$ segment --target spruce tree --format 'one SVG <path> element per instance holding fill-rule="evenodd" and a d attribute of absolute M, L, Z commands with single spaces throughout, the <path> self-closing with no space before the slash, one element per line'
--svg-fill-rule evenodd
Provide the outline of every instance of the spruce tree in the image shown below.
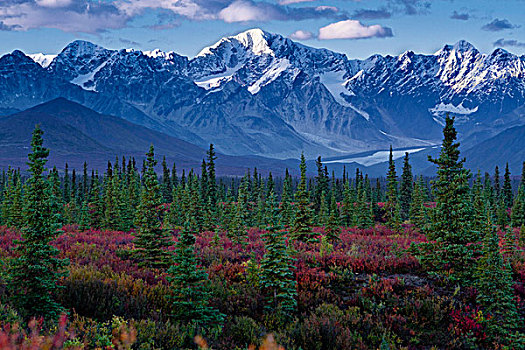
<path fill-rule="evenodd" d="M 13 198 L 13 191 L 14 187 L 13 172 L 10 166 L 7 172 L 7 179 L 4 185 L 2 198 L 1 213 L 1 224 L 3 225 L 10 226 L 10 217 Z"/>
<path fill-rule="evenodd" d="M 478 261 L 475 272 L 476 287 L 478 291 L 477 302 L 484 307 L 486 313 L 485 320 L 487 332 L 494 345 L 508 345 L 513 346 L 517 345 L 520 337 L 523 345 L 523 335 L 519 333 L 523 326 L 523 321 L 519 316 L 516 303 L 513 297 L 514 290 L 513 289 L 512 270 L 510 264 L 505 263 L 502 255 L 499 249 L 499 238 L 495 228 L 489 220 L 486 225 L 485 234 L 483 241 L 482 255 Z"/>
<path fill-rule="evenodd" d="M 496 219 L 496 224 L 503 229 L 505 228 L 505 227 L 508 223 L 509 219 L 507 211 L 507 207 L 504 200 L 503 196 L 501 195 L 495 205 L 496 205 L 495 211 Z"/>
<path fill-rule="evenodd" d="M 502 191 L 503 200 L 506 207 L 506 208 L 510 208 L 512 206 L 513 198 L 512 188 L 510 176 L 510 172 L 509 167 L 507 162 L 506 164 L 504 176 L 504 181 Z"/>
<path fill-rule="evenodd" d="M 170 282 L 172 293 L 170 297 L 173 312 L 171 316 L 175 321 L 186 323 L 192 323 L 205 328 L 221 322 L 225 316 L 215 309 L 209 306 L 209 300 L 211 295 L 208 284 L 208 275 L 200 265 L 195 254 L 195 238 L 194 234 L 187 222 L 180 233 L 175 248 L 173 263 L 168 270 L 168 281 Z"/>
<path fill-rule="evenodd" d="M 337 241 L 340 237 L 341 229 L 339 225 L 340 214 L 336 199 L 336 195 L 335 191 L 332 191 L 331 199 L 330 204 L 330 211 L 329 215 L 325 224 L 325 233 L 327 238 L 331 241 Z"/>
<path fill-rule="evenodd" d="M 215 160 L 217 159 L 213 144 L 210 144 L 209 150 L 207 152 L 207 159 L 208 181 L 208 195 L 211 201 L 212 207 L 214 208 L 217 202 L 217 185 L 215 165 Z"/>
<path fill-rule="evenodd" d="M 309 194 L 307 189 L 306 168 L 306 161 L 303 153 L 301 155 L 301 160 L 300 165 L 301 177 L 300 182 L 295 195 L 296 199 L 296 211 L 295 218 L 291 232 L 293 238 L 300 241 L 307 242 L 313 241 L 315 236 L 310 226 L 312 225 L 312 217 L 309 198 Z"/>
<path fill-rule="evenodd" d="M 136 238 L 134 242 L 136 249 L 134 253 L 139 260 L 141 265 L 152 267 L 166 267 L 170 265 L 170 261 L 171 254 L 166 249 L 172 245 L 171 238 L 169 234 L 162 224 L 162 219 L 159 211 L 162 201 L 158 179 L 154 168 L 157 163 L 154 157 L 154 148 L 152 144 L 146 156 L 146 167 L 143 180 L 144 184 L 141 192 L 140 201 L 136 214 L 135 223 L 137 227 Z"/>
<path fill-rule="evenodd" d="M 349 181 L 345 181 L 344 184 L 343 200 L 342 207 L 342 212 L 341 219 L 344 226 L 355 226 L 355 201 L 352 194 L 350 187 Z"/>
<path fill-rule="evenodd" d="M 265 247 L 265 253 L 261 263 L 260 284 L 265 291 L 266 299 L 266 303 L 265 307 L 269 312 L 277 314 L 279 319 L 284 322 L 292 320 L 297 308 L 297 284 L 293 274 L 293 259 L 289 254 L 285 241 L 285 233 L 281 224 L 280 214 L 273 191 L 268 200 L 271 204 L 270 205 L 272 212 L 266 231 L 263 235 Z"/>
<path fill-rule="evenodd" d="M 494 196 L 498 199 L 501 193 L 500 186 L 500 178 L 499 167 L 497 166 L 495 167 L 494 178 Z"/>
<path fill-rule="evenodd" d="M 366 192 L 361 185 L 358 185 L 357 198 L 358 196 L 357 203 L 357 226 L 362 229 L 369 228 L 374 226 L 373 203 L 367 203 Z"/>
<path fill-rule="evenodd" d="M 21 177 L 19 171 L 15 171 L 13 179 L 14 179 L 14 190 L 12 194 L 12 201 L 11 205 L 9 209 L 10 212 L 9 217 L 9 221 L 8 225 L 14 227 L 18 228 L 22 228 L 25 223 L 25 220 L 23 212 L 23 208 L 25 207 L 24 198 L 23 187 Z"/>
<path fill-rule="evenodd" d="M 511 227 L 520 227 L 525 224 L 525 185 L 519 185 L 518 192 L 514 200 L 511 212 Z"/>
<path fill-rule="evenodd" d="M 56 236 L 60 226 L 55 205 L 57 201 L 54 197 L 52 188 L 44 176 L 46 162 L 50 151 L 43 146 L 43 132 L 37 124 L 33 132 L 31 143 L 31 152 L 28 156 L 28 163 L 30 176 L 27 181 L 26 203 L 23 210 L 24 216 L 24 223 L 22 233 L 22 240 L 18 242 L 16 249 L 17 257 L 14 259 L 10 275 L 9 285 L 13 302 L 17 309 L 26 319 L 32 317 L 42 317 L 46 320 L 56 320 L 63 309 L 56 299 L 57 293 L 60 288 L 58 282 L 65 274 L 63 270 L 68 261 L 56 258 L 60 250 L 50 244 Z"/>
<path fill-rule="evenodd" d="M 82 187 L 82 201 L 86 200 L 88 196 L 89 192 L 88 177 L 88 169 L 87 162 L 84 162 L 83 164 L 83 168 Z"/>
<path fill-rule="evenodd" d="M 314 211 L 318 216 L 321 220 L 323 219 L 319 216 L 319 212 L 323 209 L 322 206 L 323 200 L 326 201 L 328 192 L 328 178 L 324 170 L 321 157 L 319 156 L 316 161 L 317 172 L 317 176 L 315 177 L 314 204 Z M 321 223 L 324 221 L 320 221 Z"/>
<path fill-rule="evenodd" d="M 163 158 L 162 165 L 163 172 L 161 189 L 162 197 L 164 203 L 171 203 L 172 199 L 172 184 L 171 180 L 170 171 L 167 165 L 166 159 L 165 155 Z"/>
<path fill-rule="evenodd" d="M 89 199 L 90 219 L 90 226 L 94 228 L 99 228 L 103 227 L 104 223 L 104 203 L 101 194 L 99 176 L 98 172 L 92 171 L 92 179 L 90 189 Z"/>
<path fill-rule="evenodd" d="M 421 230 L 424 230 L 428 222 L 428 219 L 426 213 L 426 209 L 424 205 L 423 181 L 422 176 L 420 176 L 414 187 L 412 201 L 410 208 L 410 222 L 414 225 Z"/>
<path fill-rule="evenodd" d="M 287 168 L 285 174 L 283 185 L 283 189 L 281 197 L 281 208 L 280 206 L 281 214 L 280 216 L 282 225 L 286 227 L 291 225 L 293 223 L 294 215 L 294 208 L 292 204 L 292 179 Z"/>
<path fill-rule="evenodd" d="M 412 199 L 413 185 L 413 178 L 411 166 L 409 162 L 409 154 L 407 151 L 405 154 L 400 187 L 400 194 L 399 198 L 400 208 L 400 212 L 401 220 L 404 221 L 408 220 L 410 215 L 410 208 Z"/>
<path fill-rule="evenodd" d="M 113 171 L 112 163 L 108 162 L 108 166 L 104 180 L 103 186 L 104 200 L 104 213 L 103 224 L 106 229 L 113 230 L 117 230 L 119 221 L 118 204 L 118 191 L 119 179 L 117 173 Z"/>
<path fill-rule="evenodd" d="M 474 213 L 474 219 L 472 224 L 473 228 L 479 232 L 484 231 L 484 228 L 488 219 L 486 215 L 488 211 L 490 214 L 490 203 L 486 202 L 483 194 L 483 190 L 481 182 L 481 175 L 479 171 L 474 181 L 471 192 L 472 201 Z"/>
<path fill-rule="evenodd" d="M 437 177 L 432 183 L 433 192 L 436 202 L 436 206 L 432 212 L 432 220 L 428 232 L 429 243 L 424 243 L 419 246 L 425 250 L 421 256 L 423 265 L 432 271 L 444 274 L 454 281 L 465 282 L 471 278 L 472 266 L 474 266 L 474 243 L 478 241 L 480 235 L 472 227 L 473 211 L 471 205 L 469 184 L 470 172 L 462 166 L 466 159 L 460 159 L 459 143 L 456 142 L 457 133 L 454 127 L 454 119 L 447 115 L 443 131 L 444 137 L 440 154 L 438 158 L 434 159 L 429 156 L 429 161 L 438 166 Z"/>
<path fill-rule="evenodd" d="M 387 200 L 384 207 L 385 213 L 386 224 L 390 227 L 396 229 L 400 229 L 400 225 L 401 221 L 399 204 L 398 191 L 397 175 L 396 174 L 395 163 L 393 159 L 393 153 L 392 146 L 390 146 L 389 163 L 389 168 L 387 176 Z"/>
<path fill-rule="evenodd" d="M 67 161 L 65 164 L 63 187 L 63 193 L 64 201 L 65 203 L 69 203 L 71 198 L 71 190 L 70 186 L 71 186 L 70 182 L 69 171 L 69 167 Z"/>

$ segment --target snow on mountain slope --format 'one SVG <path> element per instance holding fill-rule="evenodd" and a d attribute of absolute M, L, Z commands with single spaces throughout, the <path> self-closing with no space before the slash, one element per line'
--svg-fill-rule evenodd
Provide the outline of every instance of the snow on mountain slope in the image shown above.
<path fill-rule="evenodd" d="M 168 127 L 180 138 L 192 135 L 189 141 L 214 142 L 222 152 L 232 154 L 254 154 L 279 157 L 295 156 L 302 151 L 310 155 L 333 155 L 385 149 L 391 144 L 397 148 L 421 147 L 440 143 L 443 117 L 448 113 L 456 114 L 460 137 L 478 141 L 479 135 L 489 137 L 510 127 L 525 124 L 525 56 L 519 57 L 499 48 L 486 55 L 464 40 L 445 46 L 434 54 L 424 55 L 407 51 L 398 56 L 375 55 L 363 60 L 350 60 L 343 54 L 302 45 L 282 36 L 257 29 L 252 29 L 233 36 L 222 38 L 191 59 L 169 51 L 109 50 L 85 41 L 74 41 L 55 57 L 46 55 L 31 55 L 32 60 L 20 53 L 0 61 L 0 72 L 5 71 L 5 78 L 0 77 L 0 106 L 9 107 L 16 101 L 17 108 L 37 102 L 33 91 L 37 86 L 44 96 L 75 95 L 73 100 L 88 103 L 90 107 L 102 112 L 127 117 L 125 110 L 136 109 L 143 123 L 160 128 Z M 13 89 L 22 78 L 26 84 Z M 20 64 L 19 71 L 12 72 L 15 64 Z"/>
<path fill-rule="evenodd" d="M 38 53 L 36 54 L 29 54 L 28 56 L 43 67 L 43 68 L 47 68 L 56 57 L 58 55 Z"/>

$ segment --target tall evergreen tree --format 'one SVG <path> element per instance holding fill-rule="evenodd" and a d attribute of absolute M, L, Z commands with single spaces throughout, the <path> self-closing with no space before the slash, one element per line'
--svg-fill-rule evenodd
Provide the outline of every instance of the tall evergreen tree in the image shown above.
<path fill-rule="evenodd" d="M 476 287 L 479 293 L 476 300 L 485 308 L 488 317 L 485 318 L 487 332 L 495 345 L 499 345 L 516 346 L 521 337 L 521 346 L 525 346 L 523 335 L 518 332 L 523 329 L 523 321 L 519 316 L 516 303 L 513 297 L 514 292 L 513 288 L 512 271 L 510 264 L 505 263 L 499 248 L 499 237 L 492 223 L 488 221 L 486 226 L 482 255 L 478 261 L 475 273 Z"/>
<path fill-rule="evenodd" d="M 217 202 L 217 185 L 215 165 L 215 160 L 217 159 L 213 144 L 210 144 L 209 150 L 207 151 L 208 183 L 208 195 L 211 201 L 212 206 L 214 209 Z"/>
<path fill-rule="evenodd" d="M 163 172 L 161 189 L 162 197 L 164 203 L 171 203 L 172 201 L 172 185 L 170 173 L 170 169 L 168 168 L 166 160 L 166 159 L 165 155 L 163 158 L 162 165 Z"/>
<path fill-rule="evenodd" d="M 26 204 L 24 208 L 24 226 L 22 232 L 22 240 L 18 242 L 16 249 L 18 255 L 13 262 L 9 284 L 12 291 L 12 297 L 14 304 L 24 317 L 43 317 L 47 320 L 56 320 L 63 309 L 56 299 L 58 290 L 61 288 L 58 283 L 61 277 L 65 276 L 63 269 L 68 261 L 56 258 L 59 252 L 57 248 L 51 245 L 51 241 L 56 237 L 60 225 L 57 221 L 58 217 L 54 205 L 56 201 L 51 187 L 44 175 L 49 150 L 43 146 L 43 132 L 37 124 L 33 132 L 31 144 L 31 152 L 28 156 L 28 161 L 30 177 L 27 181 Z"/>
<path fill-rule="evenodd" d="M 504 181 L 502 190 L 503 200 L 506 207 L 506 208 L 510 208 L 512 206 L 513 198 L 512 188 L 510 176 L 510 172 L 509 167 L 507 162 L 506 164 L 504 176 Z"/>
<path fill-rule="evenodd" d="M 429 243 L 424 243 L 419 246 L 425 249 L 421 256 L 423 265 L 431 270 L 442 273 L 455 281 L 468 281 L 471 277 L 475 259 L 473 243 L 478 241 L 480 234 L 472 228 L 473 214 L 470 198 L 470 189 L 468 183 L 471 174 L 463 165 L 465 159 L 460 159 L 459 143 L 456 142 L 457 134 L 454 124 L 454 119 L 447 115 L 443 132 L 444 136 L 440 156 L 436 159 L 429 157 L 429 161 L 438 166 L 437 177 L 432 184 L 433 193 L 436 201 L 436 206 L 432 213 L 432 220 L 428 233 Z"/>
<path fill-rule="evenodd" d="M 328 184 L 328 178 L 325 172 L 322 162 L 321 155 L 316 159 L 317 175 L 315 178 L 314 203 L 314 210 L 317 215 L 322 209 L 322 202 L 327 200 L 327 195 L 329 191 Z"/>
<path fill-rule="evenodd" d="M 287 169 L 286 168 L 281 199 L 281 208 L 280 206 L 281 213 L 280 217 L 282 221 L 283 226 L 289 226 L 292 224 L 294 217 L 294 209 L 292 205 L 292 179 Z"/>
<path fill-rule="evenodd" d="M 488 213 L 490 213 L 490 203 L 486 201 L 483 195 L 483 189 L 481 181 L 481 175 L 479 171 L 473 183 L 471 194 L 474 213 L 472 227 L 479 232 L 484 231 L 485 226 L 488 219 L 486 215 Z"/>
<path fill-rule="evenodd" d="M 282 321 L 290 321 L 295 313 L 297 308 L 297 288 L 296 281 L 293 275 L 293 259 L 289 254 L 285 241 L 285 233 L 281 224 L 280 213 L 276 200 L 275 194 L 271 191 L 268 201 L 270 205 L 272 213 L 265 233 L 263 233 L 263 238 L 266 252 L 261 262 L 261 277 L 260 284 L 265 291 L 266 296 L 266 303 L 265 308 L 272 313 L 277 313 L 279 317 Z"/>
<path fill-rule="evenodd" d="M 71 187 L 69 173 L 69 167 L 67 162 L 66 161 L 65 165 L 63 185 L 63 193 L 64 201 L 65 203 L 69 203 L 71 198 Z"/>
<path fill-rule="evenodd" d="M 199 264 L 195 252 L 195 239 L 194 232 L 190 230 L 190 226 L 186 223 L 183 230 L 180 233 L 175 248 L 175 255 L 173 259 L 173 263 L 168 270 L 168 281 L 170 282 L 172 292 L 170 299 L 172 306 L 173 314 L 171 315 L 174 320 L 185 323 L 193 323 L 202 327 L 207 327 L 222 322 L 224 316 L 215 309 L 209 306 L 209 300 L 211 295 L 208 284 L 208 275 Z"/>
<path fill-rule="evenodd" d="M 349 181 L 345 181 L 344 184 L 343 200 L 342 207 L 341 219 L 344 226 L 351 226 L 355 225 L 355 198 L 353 198 L 350 186 Z"/>
<path fill-rule="evenodd" d="M 494 196 L 498 199 L 501 193 L 500 186 L 500 178 L 499 167 L 497 166 L 495 167 L 494 178 Z"/>
<path fill-rule="evenodd" d="M 162 219 L 159 211 L 162 201 L 158 179 L 154 168 L 157 163 L 154 157 L 154 148 L 152 144 L 146 156 L 146 168 L 143 181 L 144 185 L 141 192 L 140 201 L 137 211 L 135 221 L 137 228 L 135 243 L 136 249 L 134 253 L 139 260 L 141 265 L 155 267 L 165 267 L 170 265 L 171 261 L 171 254 L 166 249 L 172 245 L 171 238 L 169 234 L 162 224 Z"/>
<path fill-rule="evenodd" d="M 341 232 L 340 223 L 340 214 L 336 199 L 336 192 L 332 190 L 330 205 L 330 210 L 329 215 L 325 224 L 325 230 L 326 236 L 329 240 L 333 241 L 338 240 Z"/>
<path fill-rule="evenodd" d="M 405 152 L 404 162 L 401 179 L 399 200 L 400 206 L 400 212 L 401 220 L 404 221 L 408 220 L 410 215 L 410 208 L 412 199 L 413 185 L 413 181 L 412 168 L 409 162 L 409 152 Z"/>
<path fill-rule="evenodd" d="M 312 222 L 312 217 L 309 198 L 309 194 L 307 189 L 306 168 L 306 161 L 303 153 L 301 156 L 300 166 L 301 176 L 300 182 L 295 195 L 296 199 L 296 212 L 291 233 L 294 238 L 301 241 L 308 242 L 314 240 L 315 237 L 311 228 Z"/>
<path fill-rule="evenodd" d="M 426 213 L 426 209 L 424 205 L 424 200 L 423 185 L 424 187 L 422 176 L 420 176 L 414 187 L 411 206 L 410 207 L 410 220 L 414 225 L 420 229 L 424 229 L 428 221 Z"/>
<path fill-rule="evenodd" d="M 400 213 L 398 193 L 398 187 L 395 163 L 393 159 L 393 153 L 392 146 L 390 146 L 389 163 L 389 168 L 387 176 L 387 200 L 384 207 L 385 213 L 386 224 L 390 227 L 397 229 L 399 229 L 401 220 Z"/>

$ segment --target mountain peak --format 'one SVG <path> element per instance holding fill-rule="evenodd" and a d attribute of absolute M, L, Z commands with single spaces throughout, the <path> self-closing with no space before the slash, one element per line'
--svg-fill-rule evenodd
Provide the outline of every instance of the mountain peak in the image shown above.
<path fill-rule="evenodd" d="M 3 65 L 7 62 L 20 64 L 21 63 L 34 63 L 34 61 L 24 53 L 22 51 L 18 50 L 14 50 L 12 53 L 8 54 L 5 55 L 0 58 L 0 61 Z"/>
<path fill-rule="evenodd" d="M 204 48 L 196 57 L 205 56 L 211 54 L 224 44 L 230 43 L 230 44 L 234 41 L 238 43 L 247 49 L 251 51 L 256 55 L 268 54 L 272 54 L 273 52 L 268 41 L 273 35 L 262 30 L 263 29 L 255 28 L 254 29 L 250 29 L 232 36 L 222 38 L 218 42 L 211 46 Z"/>
<path fill-rule="evenodd" d="M 91 42 L 82 40 L 75 40 L 66 46 L 62 51 L 60 55 L 75 56 L 85 56 L 96 55 L 97 53 L 109 51 L 101 46 L 95 44 Z"/>
<path fill-rule="evenodd" d="M 28 56 L 43 67 L 43 68 L 47 68 L 52 62 L 54 58 L 58 55 L 49 54 L 37 53 L 35 54 L 29 54 Z"/>
<path fill-rule="evenodd" d="M 460 54 L 464 54 L 468 52 L 478 53 L 478 50 L 469 42 L 465 40 L 460 40 L 453 45 L 447 44 L 443 46 L 443 48 L 438 51 L 433 55 L 438 56 L 445 54 L 444 55 L 448 56 L 451 52 L 455 52 Z"/>
<path fill-rule="evenodd" d="M 457 51 L 463 52 L 472 51 L 477 51 L 477 49 L 469 42 L 465 40 L 459 40 L 458 42 L 453 45 L 453 49 Z"/>

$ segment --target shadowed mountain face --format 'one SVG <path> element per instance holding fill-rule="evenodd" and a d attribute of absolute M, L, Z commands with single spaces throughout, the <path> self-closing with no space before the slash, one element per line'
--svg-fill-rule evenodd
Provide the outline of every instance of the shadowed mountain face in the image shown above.
<path fill-rule="evenodd" d="M 36 124 L 40 124 L 45 134 L 45 146 L 51 149 L 49 166 L 57 165 L 61 169 L 67 161 L 73 167 L 80 168 L 85 159 L 92 168 L 104 169 L 108 160 L 113 161 L 116 156 L 132 156 L 141 160 L 151 144 L 154 144 L 157 158 L 166 157 L 171 165 L 174 161 L 180 169 L 199 168 L 202 160 L 206 155 L 205 150 L 187 142 L 127 121 L 121 118 L 98 113 L 81 105 L 62 98 L 59 98 L 21 112 L 0 118 L 0 166 L 14 166 L 25 167 L 32 131 Z M 219 172 L 227 173 L 242 174 L 246 168 L 261 165 L 263 169 L 284 169 L 284 162 L 259 158 L 220 156 L 226 163 L 219 166 Z"/>
<path fill-rule="evenodd" d="M 396 148 L 431 147 L 440 143 L 442 125 L 446 112 L 455 115 L 460 139 L 467 150 L 510 128 L 525 125 L 525 57 L 519 57 L 501 49 L 485 55 L 465 41 L 445 46 L 433 55 L 420 55 L 409 51 L 395 57 L 375 55 L 365 60 L 351 60 L 344 55 L 327 50 L 308 47 L 281 36 L 254 29 L 221 40 L 190 59 L 172 52 L 123 50 L 109 50 L 85 41 L 76 41 L 70 44 L 51 61 L 17 51 L 0 58 L 0 111 L 6 114 L 25 109 L 58 97 L 64 97 L 104 114 L 114 115 L 204 148 L 213 142 L 220 153 L 234 155 L 257 155 L 276 158 L 297 158 L 303 150 L 308 158 L 340 156 L 388 149 L 391 144 Z"/>

